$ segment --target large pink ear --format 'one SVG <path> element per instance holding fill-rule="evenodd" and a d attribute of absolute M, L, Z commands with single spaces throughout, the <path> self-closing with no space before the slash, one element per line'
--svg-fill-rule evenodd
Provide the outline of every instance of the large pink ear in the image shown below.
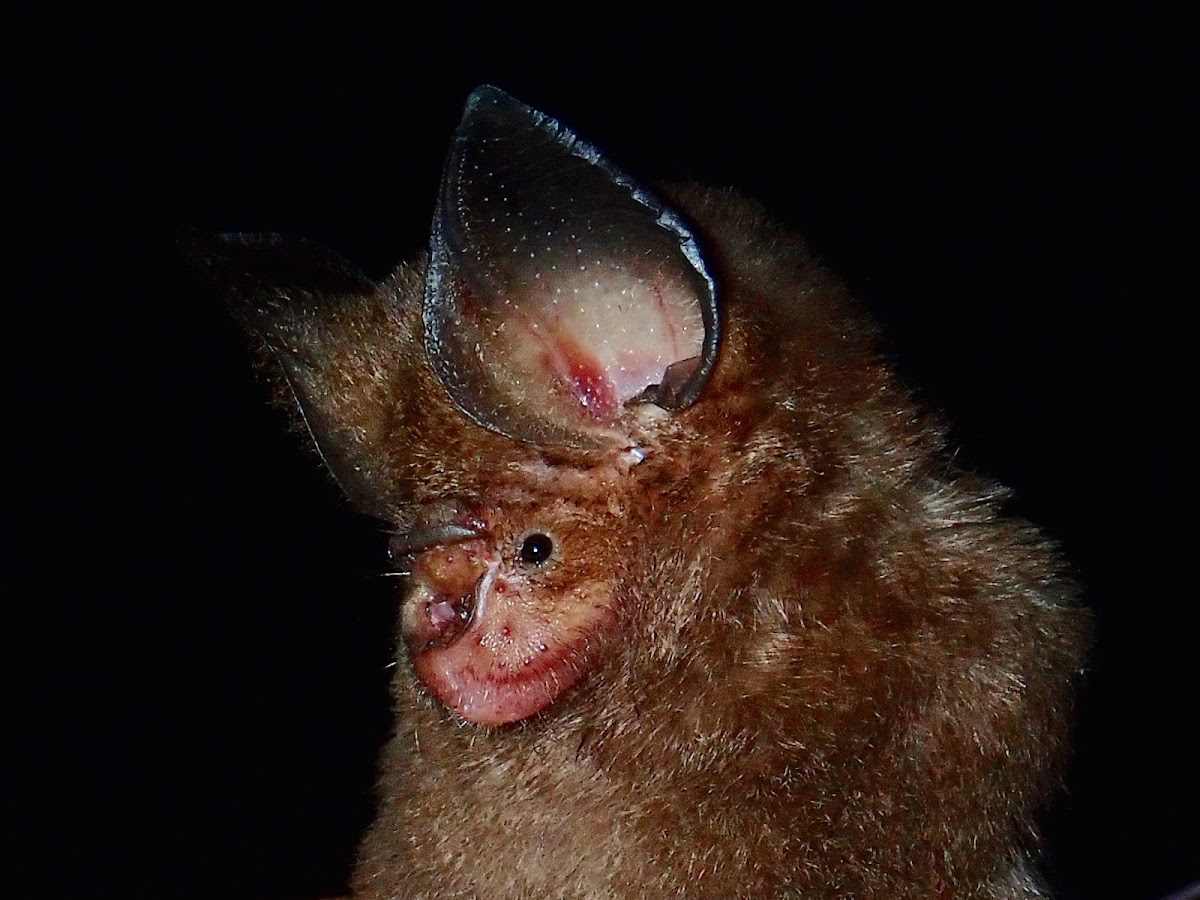
<path fill-rule="evenodd" d="M 721 328 L 715 288 L 691 232 L 676 215 L 560 124 L 494 88 L 484 86 L 472 93 L 452 143 L 434 221 L 424 308 L 427 353 L 433 369 L 457 404 L 478 423 L 503 434 L 541 444 L 594 445 L 631 403 L 648 402 L 675 411 L 697 402 L 716 362 Z"/>

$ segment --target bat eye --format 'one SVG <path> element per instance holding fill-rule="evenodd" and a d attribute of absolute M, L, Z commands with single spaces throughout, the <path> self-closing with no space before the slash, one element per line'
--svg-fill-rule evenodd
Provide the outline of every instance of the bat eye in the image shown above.
<path fill-rule="evenodd" d="M 531 566 L 541 566 L 551 558 L 554 552 L 554 541 L 547 535 L 543 533 L 533 533 L 526 536 L 520 547 L 519 556 L 522 563 Z"/>

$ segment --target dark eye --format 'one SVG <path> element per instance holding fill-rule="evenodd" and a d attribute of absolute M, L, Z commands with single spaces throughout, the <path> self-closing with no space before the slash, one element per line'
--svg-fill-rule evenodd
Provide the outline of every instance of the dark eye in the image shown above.
<path fill-rule="evenodd" d="M 519 553 L 520 560 L 527 565 L 539 566 L 546 562 L 553 555 L 554 543 L 550 537 L 541 533 L 534 533 L 527 536 L 522 543 Z"/>

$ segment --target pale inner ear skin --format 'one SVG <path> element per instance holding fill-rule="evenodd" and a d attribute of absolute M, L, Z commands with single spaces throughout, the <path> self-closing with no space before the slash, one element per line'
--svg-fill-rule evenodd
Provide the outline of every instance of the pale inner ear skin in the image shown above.
<path fill-rule="evenodd" d="M 664 272 L 635 273 L 624 264 L 593 261 L 566 275 L 540 272 L 527 280 L 522 290 L 498 302 L 487 340 L 480 343 L 485 368 L 490 354 L 495 373 L 513 404 L 534 403 L 547 416 L 560 411 L 601 424 L 611 424 L 629 402 L 646 396 L 646 389 L 663 383 L 672 367 L 700 355 L 706 330 L 692 286 Z"/>
<path fill-rule="evenodd" d="M 720 328 L 714 287 L 690 231 L 677 216 L 560 124 L 488 86 L 471 95 L 450 150 L 435 218 L 423 314 L 429 363 L 453 399 L 477 423 L 507 436 L 537 444 L 593 448 L 629 438 L 618 421 L 631 401 L 681 410 L 697 400 L 715 361 Z M 701 357 L 689 383 L 664 384 L 674 364 Z"/>

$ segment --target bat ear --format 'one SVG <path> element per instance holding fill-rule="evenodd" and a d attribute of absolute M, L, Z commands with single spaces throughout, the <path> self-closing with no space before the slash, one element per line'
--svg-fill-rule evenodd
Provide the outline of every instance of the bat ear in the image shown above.
<path fill-rule="evenodd" d="M 681 410 L 698 401 L 717 360 L 720 326 L 715 288 L 692 234 L 679 217 L 556 121 L 520 103 L 494 87 L 483 86 L 470 95 L 450 150 L 434 221 L 423 313 L 428 361 L 455 402 L 478 423 L 503 434 L 541 444 L 594 445 L 631 403 L 652 403 L 669 410 Z"/>
<path fill-rule="evenodd" d="M 270 234 L 226 234 L 213 237 L 189 236 L 183 243 L 192 263 L 226 298 L 248 332 L 260 340 L 278 375 L 286 395 L 290 393 L 318 452 L 344 493 L 361 511 L 387 519 L 388 511 L 362 462 L 367 455 L 363 445 L 372 432 L 373 404 L 351 401 L 337 394 L 336 387 L 352 380 L 338 375 L 338 370 L 351 371 L 343 340 L 334 327 L 346 305 L 377 293 L 376 286 L 341 257 L 318 245 Z"/>

